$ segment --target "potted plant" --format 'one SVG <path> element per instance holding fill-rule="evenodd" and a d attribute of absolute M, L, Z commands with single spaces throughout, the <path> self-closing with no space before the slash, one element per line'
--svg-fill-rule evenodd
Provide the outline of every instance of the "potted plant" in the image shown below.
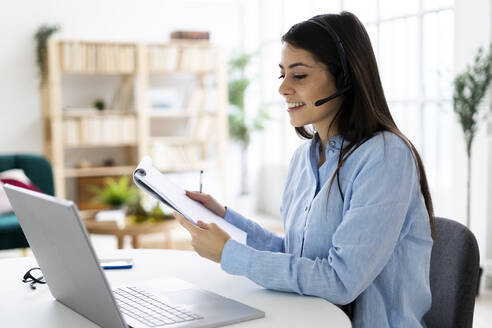
<path fill-rule="evenodd" d="M 93 104 L 94 105 L 92 106 L 100 111 L 104 110 L 106 106 L 105 101 L 103 99 L 97 98 L 99 99 L 94 100 Z"/>
<path fill-rule="evenodd" d="M 37 62 L 39 69 L 41 81 L 40 79 L 40 86 L 44 85 L 46 81 L 47 73 L 47 65 L 46 61 L 47 57 L 47 41 L 51 35 L 60 30 L 60 25 L 50 25 L 44 24 L 39 27 L 34 36 L 35 41 L 36 40 L 37 44 L 36 48 Z"/>
<path fill-rule="evenodd" d="M 129 218 L 132 222 L 137 223 L 150 222 L 154 223 L 174 219 L 174 215 L 167 213 L 163 212 L 158 202 L 150 211 L 146 211 L 139 199 L 139 201 L 129 204 L 127 212 Z"/>
<path fill-rule="evenodd" d="M 470 207 L 471 191 L 470 187 L 471 181 L 471 155 L 472 145 L 477 128 L 477 123 L 485 118 L 487 113 L 480 117 L 480 110 L 479 106 L 485 95 L 488 87 L 492 79 L 492 73 L 491 69 L 492 61 L 492 44 L 491 44 L 489 53 L 485 55 L 482 48 L 479 49 L 472 66 L 468 65 L 465 71 L 454 78 L 453 110 L 457 114 L 465 139 L 467 158 L 467 194 L 466 225 L 470 229 Z"/>
<path fill-rule="evenodd" d="M 232 106 L 228 117 L 229 125 L 229 131 L 231 138 L 239 142 L 241 149 L 241 186 L 240 193 L 244 195 L 248 193 L 247 178 L 248 180 L 247 153 L 247 149 L 249 145 L 252 132 L 263 130 L 265 121 L 270 118 L 267 112 L 262 108 L 252 120 L 248 120 L 245 114 L 244 98 L 246 90 L 252 81 L 246 75 L 245 71 L 255 53 L 242 53 L 233 57 L 229 62 L 229 82 L 228 84 L 229 102 Z"/>
<path fill-rule="evenodd" d="M 492 73 L 491 69 L 492 61 L 492 43 L 488 54 L 484 54 L 483 49 L 479 48 L 477 55 L 476 55 L 472 66 L 468 65 L 465 71 L 454 78 L 453 110 L 457 115 L 464 135 L 467 155 L 467 176 L 466 225 L 470 229 L 471 217 L 470 219 L 471 181 L 471 167 L 472 145 L 477 128 L 477 123 L 486 118 L 487 112 L 483 113 L 483 117 L 480 117 L 480 110 L 479 106 L 484 97 L 492 79 Z M 477 286 L 476 294 L 479 295 L 481 277 L 484 269 L 480 266 L 479 273 L 479 278 Z"/>
<path fill-rule="evenodd" d="M 135 202 L 139 200 L 139 194 L 137 188 L 129 185 L 130 176 L 126 175 L 121 177 L 118 181 L 112 178 L 108 178 L 104 179 L 104 183 L 103 187 L 93 186 L 88 186 L 89 191 L 95 194 L 94 201 L 105 204 L 115 209 L 124 207 L 126 205 L 132 202 Z"/>

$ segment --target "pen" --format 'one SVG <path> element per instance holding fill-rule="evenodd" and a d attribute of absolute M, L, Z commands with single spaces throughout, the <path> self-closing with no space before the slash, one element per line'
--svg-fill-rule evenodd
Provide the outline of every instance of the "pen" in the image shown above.
<path fill-rule="evenodd" d="M 203 170 L 200 170 L 200 176 L 199 187 L 200 193 L 202 193 L 203 179 L 202 181 L 203 174 Z"/>

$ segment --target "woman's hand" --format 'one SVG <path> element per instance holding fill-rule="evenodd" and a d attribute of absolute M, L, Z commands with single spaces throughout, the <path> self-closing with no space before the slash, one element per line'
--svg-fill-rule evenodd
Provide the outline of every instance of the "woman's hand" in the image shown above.
<path fill-rule="evenodd" d="M 186 195 L 190 198 L 199 202 L 214 213 L 219 216 L 223 218 L 225 217 L 226 211 L 225 207 L 215 200 L 213 197 L 208 194 L 201 193 L 197 191 L 190 191 L 186 190 Z"/>
<path fill-rule="evenodd" d="M 188 230 L 192 238 L 192 242 L 191 243 L 195 251 L 201 256 L 216 262 L 220 263 L 224 246 L 231 237 L 214 223 L 207 224 L 201 221 L 197 222 L 198 226 L 194 225 L 179 213 L 175 212 L 174 216 L 184 228 Z"/>

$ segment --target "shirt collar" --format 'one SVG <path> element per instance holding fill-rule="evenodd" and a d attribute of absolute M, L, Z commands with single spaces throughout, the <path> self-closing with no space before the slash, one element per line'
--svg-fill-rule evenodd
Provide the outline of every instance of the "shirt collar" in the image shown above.
<path fill-rule="evenodd" d="M 341 150 L 343 138 L 342 135 L 338 135 L 329 139 L 326 146 L 326 149 L 327 153 L 330 149 L 336 151 L 337 151 Z M 319 153 L 320 141 L 319 135 L 316 131 L 311 141 L 310 153 L 313 155 Z M 345 139 L 344 146 L 348 145 L 347 144 L 347 141 Z"/>

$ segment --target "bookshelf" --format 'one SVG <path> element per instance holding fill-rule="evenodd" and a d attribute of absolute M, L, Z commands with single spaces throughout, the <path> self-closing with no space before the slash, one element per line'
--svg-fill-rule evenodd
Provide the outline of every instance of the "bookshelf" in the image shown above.
<path fill-rule="evenodd" d="M 214 167 L 219 171 L 222 199 L 226 197 L 225 167 L 227 138 L 227 82 L 225 62 L 221 49 L 205 40 L 175 40 L 165 43 L 110 42 L 48 39 L 47 79 L 41 90 L 42 101 L 45 155 L 51 162 L 54 175 L 56 195 L 62 198 L 67 198 L 67 179 L 129 175 L 144 155 L 152 155 L 155 164 L 162 172 L 176 172 L 197 171 Z M 116 80 L 107 109 L 99 110 L 91 107 L 92 99 L 86 99 L 83 106 L 71 105 L 67 90 L 66 76 L 79 76 L 96 80 L 105 76 Z M 175 95 L 167 89 L 153 95 L 164 95 L 155 108 L 150 98 L 153 77 L 164 79 L 174 88 Z M 118 159 L 104 165 L 99 161 L 84 157 L 84 152 L 99 154 L 118 153 Z M 77 97 L 84 93 L 83 84 Z M 177 103 L 169 107 L 169 100 Z"/>

